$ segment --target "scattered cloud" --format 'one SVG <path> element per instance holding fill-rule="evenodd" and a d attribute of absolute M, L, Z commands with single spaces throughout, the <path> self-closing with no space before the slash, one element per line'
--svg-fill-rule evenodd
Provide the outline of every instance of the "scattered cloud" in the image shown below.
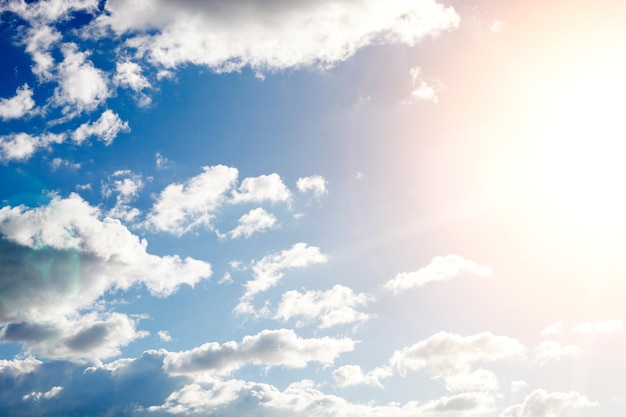
<path fill-rule="evenodd" d="M 442 91 L 445 87 L 440 81 L 434 79 L 429 81 L 424 80 L 424 76 L 420 67 L 415 66 L 410 69 L 411 84 L 413 89 L 409 100 L 405 100 L 406 104 L 418 100 L 429 101 L 436 104 L 439 100 L 438 93 Z"/>
<path fill-rule="evenodd" d="M 170 374 L 184 374 L 206 372 L 213 374 L 227 374 L 248 364 L 266 366 L 282 366 L 292 368 L 303 368 L 310 362 L 318 362 L 325 365 L 331 364 L 342 353 L 353 350 L 355 342 L 348 338 L 334 339 L 329 337 L 306 339 L 298 337 L 293 330 L 286 329 L 278 330 L 264 330 L 256 335 L 244 337 L 241 344 L 233 341 L 222 344 L 214 343 L 208 343 L 188 351 L 167 353 L 164 360 L 164 367 Z"/>
<path fill-rule="evenodd" d="M 337 386 L 342 388 L 344 387 L 358 385 L 373 385 L 383 389 L 383 386 L 380 380 L 392 376 L 393 372 L 389 367 L 379 367 L 365 374 L 359 365 L 346 365 L 336 369 L 333 373 L 333 378 Z"/>
<path fill-rule="evenodd" d="M 289 202 L 291 198 L 291 193 L 277 173 L 267 175 L 263 175 L 256 177 L 250 177 L 246 178 L 242 181 L 238 191 L 233 191 L 231 203 L 236 204 L 253 202 L 258 203 L 268 201 L 272 203 L 285 202 Z"/>
<path fill-rule="evenodd" d="M 251 268 L 254 276 L 253 280 L 248 281 L 245 286 L 246 290 L 239 303 L 235 308 L 235 312 L 249 314 L 254 313 L 254 308 L 251 304 L 252 298 L 257 294 L 265 291 L 277 284 L 284 275 L 284 270 L 296 268 L 302 268 L 314 264 L 321 263 L 325 263 L 328 259 L 327 255 L 323 254 L 318 247 L 313 246 L 309 246 L 305 243 L 301 242 L 295 244 L 290 248 L 277 253 L 268 255 L 258 261 L 254 262 Z"/>
<path fill-rule="evenodd" d="M 35 105 L 35 101 L 33 99 L 33 92 L 27 84 L 25 84 L 16 90 L 16 96 L 9 98 L 0 98 L 0 117 L 3 121 L 20 118 L 28 114 L 32 110 Z"/>
<path fill-rule="evenodd" d="M 170 342 L 173 340 L 171 336 L 168 331 L 162 330 L 161 330 L 157 332 L 157 335 L 160 340 L 166 342 Z"/>
<path fill-rule="evenodd" d="M 495 20 L 491 25 L 490 29 L 492 33 L 498 33 L 502 31 L 507 25 L 508 24 L 506 21 L 500 20 Z"/>
<path fill-rule="evenodd" d="M 500 417 L 532 417 L 536 416 L 557 417 L 570 410 L 592 407 L 598 404 L 590 401 L 586 397 L 576 392 L 567 392 L 569 393 L 557 392 L 549 393 L 544 390 L 539 389 L 528 395 L 521 404 L 514 405 L 507 408 L 500 414 Z"/>
<path fill-rule="evenodd" d="M 359 323 L 371 319 L 371 315 L 355 310 L 357 306 L 364 305 L 373 300 L 370 295 L 356 293 L 350 288 L 340 285 L 335 285 L 332 289 L 325 291 L 308 291 L 303 293 L 293 290 L 283 294 L 275 315 L 276 319 L 288 320 L 294 317 L 300 317 L 308 321 L 319 320 L 319 328 L 327 328 L 342 324 Z"/>
<path fill-rule="evenodd" d="M 576 325 L 570 330 L 574 333 L 606 333 L 621 332 L 623 329 L 623 325 L 622 320 L 618 319 L 610 319 L 612 320 L 589 321 Z"/>
<path fill-rule="evenodd" d="M 28 159 L 38 150 L 42 148 L 46 148 L 52 144 L 59 144 L 65 142 L 66 136 L 62 134 L 45 133 L 39 136 L 35 136 L 25 133 L 12 133 L 5 136 L 0 136 L 0 161 L 6 162 L 9 161 L 24 161 Z"/>
<path fill-rule="evenodd" d="M 511 382 L 510 390 L 514 393 L 519 392 L 524 389 L 528 386 L 528 382 L 521 380 L 516 380 Z"/>
<path fill-rule="evenodd" d="M 130 132 L 128 122 L 124 122 L 117 114 L 110 110 L 105 110 L 95 122 L 91 123 L 82 123 L 72 134 L 72 138 L 76 143 L 81 144 L 87 139 L 94 136 L 107 145 L 111 144 L 120 132 L 126 133 Z"/>
<path fill-rule="evenodd" d="M 558 321 L 548 326 L 541 331 L 541 335 L 545 337 L 550 336 L 555 336 L 563 334 L 563 333 L 565 329 L 565 322 L 563 321 Z"/>
<path fill-rule="evenodd" d="M 255 208 L 245 214 L 239 219 L 238 226 L 226 234 L 230 239 L 235 239 L 240 237 L 249 238 L 254 234 L 271 228 L 276 224 L 277 220 L 275 216 L 262 208 Z"/>
<path fill-rule="evenodd" d="M 44 393 L 40 392 L 32 392 L 23 396 L 23 400 L 33 400 L 38 401 L 42 399 L 49 399 L 54 397 L 60 393 L 63 389 L 63 387 L 59 386 L 54 386 L 48 391 Z"/>
<path fill-rule="evenodd" d="M 184 183 L 176 183 L 169 185 L 156 197 L 156 201 L 148 215 L 147 224 L 156 230 L 180 235 L 200 226 L 211 229 L 215 210 L 226 201 L 226 193 L 232 189 L 236 182 L 238 174 L 237 169 L 220 165 L 203 168 L 204 172 L 188 180 Z"/>
<path fill-rule="evenodd" d="M 318 175 L 313 175 L 315 176 L 302 177 L 298 179 L 296 185 L 299 192 L 303 193 L 310 192 L 317 198 L 327 194 L 328 192 L 326 187 L 327 181 L 323 177 Z"/>
<path fill-rule="evenodd" d="M 122 220 L 128 222 L 132 222 L 141 215 L 141 211 L 128 205 L 133 201 L 144 186 L 143 179 L 141 175 L 134 173 L 129 170 L 120 170 L 113 173 L 108 183 L 102 184 L 102 191 L 103 197 L 107 198 L 116 193 L 116 205 L 106 213 L 109 217 Z"/>
<path fill-rule="evenodd" d="M 580 347 L 573 345 L 562 346 L 561 344 L 553 341 L 545 341 L 534 349 L 535 359 L 538 365 L 542 366 L 549 362 L 554 360 L 559 361 L 564 358 L 581 356 L 583 352 Z"/>
<path fill-rule="evenodd" d="M 524 347 L 515 339 L 503 336 L 496 336 L 488 332 L 464 337 L 455 334 L 440 332 L 427 339 L 419 342 L 412 346 L 395 351 L 389 363 L 403 375 L 408 371 L 424 369 L 434 378 L 442 380 L 449 391 L 486 391 L 498 389 L 497 378 L 493 372 L 483 369 L 473 370 L 471 366 L 477 363 L 491 362 L 507 358 L 519 357 L 524 354 Z"/>
<path fill-rule="evenodd" d="M 62 167 L 71 170 L 75 170 L 80 169 L 81 165 L 80 163 L 73 163 L 64 159 L 58 157 L 54 159 L 50 162 L 50 166 L 53 171 L 55 171 Z"/>
<path fill-rule="evenodd" d="M 487 277 L 492 275 L 491 269 L 486 266 L 479 266 L 474 262 L 463 258 L 457 255 L 449 255 L 434 257 L 429 264 L 417 271 L 411 272 L 403 272 L 399 274 L 393 279 L 387 282 L 383 287 L 395 294 L 409 289 L 421 287 L 433 282 L 441 282 L 465 274 L 474 275 L 480 277 Z"/>

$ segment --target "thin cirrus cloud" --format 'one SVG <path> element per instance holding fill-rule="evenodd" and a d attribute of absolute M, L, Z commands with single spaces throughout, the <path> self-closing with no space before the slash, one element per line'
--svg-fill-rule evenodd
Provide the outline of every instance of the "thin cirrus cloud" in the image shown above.
<path fill-rule="evenodd" d="M 428 265 L 414 272 L 404 272 L 397 274 L 395 278 L 384 284 L 384 288 L 395 294 L 414 288 L 419 288 L 431 283 L 445 281 L 463 274 L 474 275 L 480 277 L 492 276 L 492 272 L 490 268 L 486 266 L 480 266 L 474 262 L 455 255 L 434 257 Z"/>

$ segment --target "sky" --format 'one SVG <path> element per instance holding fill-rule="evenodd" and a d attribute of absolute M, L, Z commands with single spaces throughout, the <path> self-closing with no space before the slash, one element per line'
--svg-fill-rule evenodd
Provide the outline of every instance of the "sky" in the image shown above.
<path fill-rule="evenodd" d="M 621 1 L 423 0 L 139 0 L 0 0 L 0 416 L 220 416 L 401 417 L 436 416 L 526 417 L 621 417 L 626 406 L 625 318 L 626 178 L 626 128 L 622 114 L 626 95 L 626 3 Z"/>

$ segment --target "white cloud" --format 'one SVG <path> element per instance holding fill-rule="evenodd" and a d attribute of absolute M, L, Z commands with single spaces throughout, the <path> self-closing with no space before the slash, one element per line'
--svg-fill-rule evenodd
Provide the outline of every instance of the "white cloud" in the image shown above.
<path fill-rule="evenodd" d="M 50 163 L 51 168 L 54 172 L 55 171 L 62 167 L 66 168 L 70 170 L 76 170 L 80 168 L 82 164 L 78 163 L 73 163 L 64 159 L 58 157 L 53 159 Z"/>
<path fill-rule="evenodd" d="M 271 203 L 284 202 L 289 202 L 291 197 L 291 193 L 277 173 L 246 178 L 242 181 L 238 191 L 233 191 L 232 196 L 232 203 L 236 204 L 252 202 L 261 203 L 259 202 L 270 201 Z"/>
<path fill-rule="evenodd" d="M 440 81 L 436 80 L 426 81 L 423 76 L 421 68 L 416 66 L 411 68 L 409 72 L 411 77 L 411 81 L 413 89 L 411 93 L 411 99 L 404 102 L 408 104 L 413 101 L 418 100 L 430 101 L 436 103 L 439 101 L 438 92 L 442 91 L 445 87 Z"/>
<path fill-rule="evenodd" d="M 528 386 L 528 383 L 522 380 L 516 380 L 511 382 L 510 390 L 514 393 L 518 392 L 522 390 Z"/>
<path fill-rule="evenodd" d="M 236 182 L 238 174 L 237 169 L 219 165 L 203 168 L 204 172 L 187 180 L 184 184 L 177 183 L 169 185 L 158 195 L 147 220 L 147 224 L 158 231 L 163 231 L 179 235 L 201 226 L 211 228 L 215 210 L 226 200 L 226 193 L 232 189 Z"/>
<path fill-rule="evenodd" d="M 318 175 L 303 177 L 298 179 L 296 184 L 297 188 L 301 193 L 312 192 L 314 196 L 318 198 L 328 193 L 326 186 L 326 181 L 323 177 Z"/>
<path fill-rule="evenodd" d="M 289 249 L 269 255 L 254 263 L 252 267 L 254 279 L 247 282 L 245 286 L 246 290 L 240 301 L 239 305 L 234 309 L 238 313 L 245 313 L 249 314 L 254 312 L 253 306 L 249 303 L 256 294 L 267 290 L 277 284 L 284 275 L 284 269 L 301 268 L 314 264 L 321 263 L 325 263 L 328 259 L 327 255 L 323 254 L 318 247 L 313 246 L 309 246 L 305 243 L 300 242 L 295 244 Z"/>
<path fill-rule="evenodd" d="M 402 43 L 413 45 L 424 37 L 457 28 L 460 18 L 451 7 L 446 8 L 432 0 L 417 1 L 402 0 L 391 3 L 379 0 L 365 0 L 332 2 L 328 0 L 288 2 L 277 0 L 262 2 L 247 0 L 243 2 L 183 2 L 167 0 L 131 3 L 117 0 L 107 2 L 105 6 L 109 13 L 98 18 L 96 26 L 109 27 L 118 34 L 140 32 L 127 40 L 127 45 L 159 66 L 171 68 L 188 63 L 205 65 L 219 71 L 235 71 L 246 65 L 260 71 L 316 65 L 327 66 L 346 59 L 365 46 L 381 43 Z M 155 34 L 146 33 L 157 30 Z"/>
<path fill-rule="evenodd" d="M 77 45 L 70 43 L 66 43 L 61 46 L 64 59 L 56 68 L 59 85 L 55 89 L 52 102 L 55 106 L 62 107 L 62 111 L 68 118 L 72 118 L 84 111 L 93 111 L 111 95 L 106 75 L 102 70 L 95 68 L 92 62 L 87 59 L 88 53 L 78 51 Z"/>
<path fill-rule="evenodd" d="M 120 132 L 128 133 L 130 130 L 128 122 L 122 121 L 118 115 L 110 110 L 106 110 L 101 115 L 98 120 L 92 123 L 82 123 L 72 134 L 72 138 L 76 143 L 80 144 L 90 137 L 94 136 L 107 145 L 110 145 Z"/>
<path fill-rule="evenodd" d="M 463 258 L 457 255 L 449 255 L 434 257 L 429 264 L 417 271 L 411 272 L 403 272 L 399 274 L 393 279 L 387 282 L 383 287 L 395 294 L 413 288 L 418 288 L 433 282 L 441 282 L 458 276 L 464 274 L 468 274 L 483 277 L 491 276 L 492 272 L 490 268 L 486 266 L 479 266 L 474 262 Z"/>
<path fill-rule="evenodd" d="M 151 86 L 148 80 L 141 74 L 142 70 L 138 64 L 130 61 L 125 61 L 116 63 L 116 74 L 113 79 L 114 82 L 124 87 L 132 89 L 134 91 L 138 92 L 146 88 L 150 88 Z"/>
<path fill-rule="evenodd" d="M 59 386 L 54 386 L 48 391 L 44 393 L 40 392 L 32 392 L 29 394 L 23 396 L 23 400 L 33 400 L 38 401 L 42 399 L 49 399 L 54 397 L 60 393 L 63 389 L 63 387 Z"/>
<path fill-rule="evenodd" d="M 590 321 L 585 322 L 577 325 L 573 327 L 571 331 L 575 333 L 606 333 L 621 332 L 623 329 L 623 325 L 622 320 L 618 319 L 610 319 L 612 320 Z"/>
<path fill-rule="evenodd" d="M 115 192 L 116 196 L 116 205 L 107 213 L 108 217 L 119 219 L 128 222 L 132 222 L 141 214 L 140 210 L 129 205 L 137 196 L 140 191 L 143 187 L 144 183 L 141 175 L 132 172 L 128 170 L 121 170 L 113 173 L 109 182 L 102 185 L 102 193 L 104 197 L 108 197 Z"/>
<path fill-rule="evenodd" d="M 541 331 L 541 335 L 544 336 L 552 336 L 561 335 L 563 332 L 565 328 L 565 324 L 563 321 L 559 321 L 549 325 Z"/>
<path fill-rule="evenodd" d="M 51 23 L 67 17 L 70 13 L 78 11 L 95 12 L 98 6 L 98 0 L 45 0 L 40 2 L 31 3 L 20 1 L 4 2 L 0 7 L 5 10 L 10 11 L 17 14 L 24 19 L 36 23 Z"/>
<path fill-rule="evenodd" d="M 43 362 L 31 356 L 27 356 L 26 358 L 22 359 L 14 359 L 12 360 L 0 359 L 0 374 L 5 375 L 9 375 L 14 377 L 18 377 L 22 375 L 28 374 L 35 371 Z"/>
<path fill-rule="evenodd" d="M 132 341 L 145 336 L 146 332 L 136 330 L 136 322 L 124 314 L 114 313 L 102 315 L 93 312 L 81 316 L 75 319 L 68 319 L 64 317 L 57 317 L 50 320 L 43 317 L 37 322 L 15 322 L 5 325 L 0 332 L 0 342 L 21 343 L 27 352 L 36 353 L 48 358 L 75 360 L 94 360 L 114 356 L 120 354 L 120 347 L 128 345 Z"/>
<path fill-rule="evenodd" d="M 576 392 L 570 392 L 566 393 L 560 392 L 549 393 L 544 390 L 539 389 L 528 395 L 521 404 L 514 405 L 507 408 L 500 414 L 500 417 L 534 417 L 538 416 L 545 417 L 557 417 L 569 410 L 578 409 L 596 406 L 598 404 L 588 400 L 586 397 Z"/>
<path fill-rule="evenodd" d="M 391 369 L 386 367 L 378 367 L 371 371 L 364 374 L 360 366 L 356 365 L 345 365 L 333 371 L 333 378 L 337 387 L 344 387 L 358 385 L 373 385 L 383 389 L 383 384 L 379 381 L 384 378 L 390 377 L 393 373 Z"/>
<path fill-rule="evenodd" d="M 491 362 L 507 358 L 518 357 L 524 353 L 524 347 L 515 339 L 503 336 L 496 336 L 488 332 L 464 337 L 444 332 L 440 332 L 412 346 L 395 351 L 389 363 L 403 375 L 410 370 L 416 370 L 425 369 L 434 378 L 443 380 L 447 389 L 452 391 L 467 390 L 493 390 L 498 388 L 496 377 L 492 372 L 484 369 L 472 370 L 472 365 L 476 363 Z"/>
<path fill-rule="evenodd" d="M 260 232 L 273 227 L 277 221 L 276 217 L 262 208 L 257 208 L 251 210 L 239 218 L 238 226 L 226 234 L 232 239 L 243 237 L 248 238 L 255 233 Z"/>
<path fill-rule="evenodd" d="M 14 133 L 6 136 L 0 136 L 0 161 L 24 161 L 30 158 L 37 150 L 47 147 L 52 144 L 59 144 L 64 142 L 66 138 L 64 134 L 59 134 L 45 133 L 39 136 L 35 136 L 25 133 Z"/>
<path fill-rule="evenodd" d="M 7 99 L 5 98 L 0 98 L 0 118 L 4 121 L 11 119 L 21 118 L 33 109 L 35 103 L 32 97 L 33 96 L 33 92 L 27 84 L 22 85 L 24 86 L 17 88 L 15 96 Z"/>
<path fill-rule="evenodd" d="M 168 331 L 162 330 L 157 332 L 157 335 L 159 339 L 165 342 L 169 342 L 172 341 L 172 338 Z"/>
<path fill-rule="evenodd" d="M 490 29 L 492 33 L 498 33 L 500 32 L 506 27 L 507 23 L 506 21 L 499 20 L 495 20 L 491 25 Z"/>
<path fill-rule="evenodd" d="M 19 320 L 39 320 L 56 316 L 71 314 L 77 310 L 91 306 L 94 301 L 108 290 L 117 289 L 124 290 L 135 284 L 144 284 L 153 295 L 166 296 L 174 292 L 183 284 L 193 285 L 200 280 L 210 276 L 211 269 L 208 263 L 190 258 L 182 259 L 177 256 L 155 256 L 146 252 L 147 242 L 134 235 L 118 221 L 109 218 L 101 219 L 100 209 L 91 206 L 77 195 L 73 194 L 67 198 L 53 197 L 49 204 L 35 208 L 5 206 L 0 211 L 0 232 L 3 236 L 0 263 L 1 274 L 6 277 L 3 281 L 2 303 L 10 316 Z M 42 268 L 32 268 L 38 265 Z"/>
<path fill-rule="evenodd" d="M 294 382 L 281 391 L 272 385 L 232 379 L 224 381 L 211 376 L 205 376 L 171 394 L 162 405 L 147 408 L 150 412 L 165 411 L 175 414 L 196 415 L 236 415 L 240 417 L 251 417 L 300 416 L 305 417 L 328 416 L 357 417 L 409 417 L 452 413 L 465 416 L 482 415 L 492 410 L 493 398 L 485 393 L 464 393 L 423 403 L 412 401 L 402 406 L 398 404 L 378 405 L 371 403 L 351 403 L 340 397 L 323 393 L 309 380 Z"/>
<path fill-rule="evenodd" d="M 169 164 L 169 159 L 164 156 L 160 153 L 157 152 L 155 155 L 155 164 L 157 169 L 165 169 Z"/>
<path fill-rule="evenodd" d="M 552 341 L 544 341 L 534 349 L 535 359 L 538 365 L 542 366 L 553 360 L 559 361 L 564 358 L 581 356 L 583 352 L 579 346 L 571 345 L 563 346 L 556 342 Z"/>
<path fill-rule="evenodd" d="M 52 27 L 44 25 L 36 24 L 35 26 L 28 29 L 23 40 L 26 46 L 25 51 L 30 54 L 33 61 L 32 72 L 37 76 L 40 81 L 49 81 L 53 79 L 54 59 L 50 50 L 52 46 L 61 40 L 61 34 Z"/>
<path fill-rule="evenodd" d="M 282 329 L 278 330 L 264 330 L 256 335 L 244 337 L 241 343 L 231 341 L 223 344 L 213 343 L 208 343 L 188 351 L 167 353 L 164 360 L 164 367 L 170 374 L 184 374 L 206 372 L 213 374 L 227 374 L 248 364 L 266 366 L 282 366 L 292 368 L 303 368 L 310 362 L 318 362 L 325 365 L 331 364 L 342 353 L 353 350 L 355 342 L 348 338 L 334 339 L 329 337 L 305 339 L 298 336 L 292 330 Z"/>
<path fill-rule="evenodd" d="M 308 291 L 304 294 L 294 290 L 283 294 L 275 316 L 278 319 L 288 320 L 294 317 L 302 317 L 307 320 L 319 319 L 321 328 L 328 328 L 336 325 L 367 321 L 372 315 L 357 311 L 355 307 L 366 304 L 374 299 L 369 295 L 356 293 L 350 288 L 340 285 L 335 285 L 332 289 L 325 291 Z"/>

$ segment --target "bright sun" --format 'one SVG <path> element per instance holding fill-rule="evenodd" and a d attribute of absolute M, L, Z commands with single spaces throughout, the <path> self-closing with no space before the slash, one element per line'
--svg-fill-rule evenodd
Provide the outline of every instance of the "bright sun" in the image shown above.
<path fill-rule="evenodd" d="M 587 56 L 577 62 L 569 62 L 548 76 L 541 90 L 540 99 L 533 103 L 534 125 L 531 129 L 533 147 L 531 159 L 533 166 L 528 179 L 544 201 L 546 208 L 562 216 L 570 216 L 572 220 L 603 229 L 624 226 L 624 216 L 626 212 L 626 97 L 626 61 L 619 55 L 605 51 L 595 56 Z"/>

